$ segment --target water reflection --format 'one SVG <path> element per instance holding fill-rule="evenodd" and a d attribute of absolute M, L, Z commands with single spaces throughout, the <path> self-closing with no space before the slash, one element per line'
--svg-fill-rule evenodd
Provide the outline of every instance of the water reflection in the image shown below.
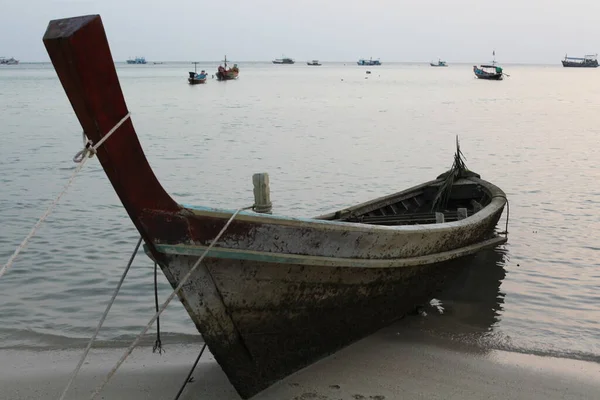
<path fill-rule="evenodd" d="M 456 276 L 443 291 L 436 296 L 432 303 L 422 308 L 420 314 L 408 318 L 403 321 L 407 328 L 415 328 L 422 332 L 430 333 L 438 337 L 443 337 L 471 344 L 484 344 L 500 339 L 496 337 L 494 328 L 498 323 L 503 310 L 504 294 L 500 289 L 502 282 L 506 275 L 505 265 L 508 258 L 508 253 L 505 246 L 500 246 L 496 248 L 483 250 L 465 261 L 465 265 L 458 271 Z"/>

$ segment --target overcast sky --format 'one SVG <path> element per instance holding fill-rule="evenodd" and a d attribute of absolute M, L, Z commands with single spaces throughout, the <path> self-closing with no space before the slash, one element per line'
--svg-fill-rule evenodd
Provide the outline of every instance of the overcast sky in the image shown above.
<path fill-rule="evenodd" d="M 114 57 L 117 62 L 138 55 L 155 61 L 221 60 L 224 54 L 235 61 L 269 60 L 285 55 L 299 60 L 316 59 L 331 61 L 352 61 L 364 57 L 381 58 L 382 62 L 401 61 L 428 61 L 440 57 L 451 62 L 485 62 L 490 60 L 493 48 L 500 63 L 559 63 L 566 53 L 572 56 L 600 52 L 600 0 L 287 0 L 159 0 L 0 0 L 0 56 L 14 57 L 23 61 L 49 61 L 41 40 L 49 20 L 87 14 L 101 14 Z"/>

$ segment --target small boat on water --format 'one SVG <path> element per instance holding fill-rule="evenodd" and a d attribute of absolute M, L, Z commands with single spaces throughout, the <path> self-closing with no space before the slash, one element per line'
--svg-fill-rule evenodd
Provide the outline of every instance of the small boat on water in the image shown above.
<path fill-rule="evenodd" d="M 484 64 L 479 66 L 473 66 L 473 70 L 475 75 L 478 79 L 489 80 L 503 80 L 504 73 L 503 68 L 498 65 L 495 59 L 495 49 L 493 52 L 493 61 L 489 64 Z"/>
<path fill-rule="evenodd" d="M 0 65 L 15 65 L 19 64 L 19 60 L 17 60 L 11 57 L 11 58 L 0 57 Z"/>
<path fill-rule="evenodd" d="M 134 57 L 136 58 L 129 59 L 127 60 L 127 64 L 145 64 L 147 63 L 145 57 Z"/>
<path fill-rule="evenodd" d="M 430 62 L 430 66 L 435 67 L 446 67 L 448 66 L 446 61 L 443 61 L 440 59 L 439 58 L 437 63 Z"/>
<path fill-rule="evenodd" d="M 188 82 L 192 85 L 198 84 L 202 84 L 206 83 L 207 78 L 207 74 L 203 69 L 199 75 L 197 72 L 197 62 L 194 62 L 195 70 L 194 72 L 189 72 Z"/>
<path fill-rule="evenodd" d="M 160 267 L 174 289 L 187 274 L 192 274 L 177 294 L 212 354 L 242 398 L 247 399 L 288 375 L 390 324 L 429 300 L 480 250 L 507 242 L 494 232 L 507 201 L 504 191 L 465 167 L 458 145 L 452 168 L 436 178 L 401 191 L 313 218 L 278 216 L 256 212 L 183 205 L 172 198 L 165 190 L 150 167 L 130 118 L 100 15 L 92 15 L 50 21 L 43 41 L 62 86 L 85 133 L 92 144 L 107 139 L 96 151 L 100 163 L 129 216 L 145 242 L 145 251 Z"/>
<path fill-rule="evenodd" d="M 309 61 L 308 60 L 307 65 L 312 66 L 321 66 L 321 62 L 320 64 L 318 60 L 311 60 L 313 61 Z"/>
<path fill-rule="evenodd" d="M 237 65 L 238 64 L 234 64 L 232 68 L 227 68 L 227 59 L 225 55 L 224 60 L 224 66 L 219 65 L 216 75 L 218 81 L 224 81 L 237 79 L 239 74 L 239 69 Z"/>
<path fill-rule="evenodd" d="M 371 58 L 368 60 L 364 59 L 360 59 L 357 63 L 357 65 L 362 66 L 375 66 L 382 65 L 379 59 L 374 60 Z"/>
<path fill-rule="evenodd" d="M 599 66 L 597 58 L 597 54 L 592 55 L 586 55 L 582 58 L 573 57 L 569 57 L 565 54 L 565 58 L 562 62 L 563 67 L 587 68 L 596 68 Z"/>
<path fill-rule="evenodd" d="M 504 75 L 502 67 L 495 65 L 481 65 L 479 66 L 473 66 L 474 73 L 477 78 L 487 80 L 502 80 Z"/>
<path fill-rule="evenodd" d="M 284 57 L 280 59 L 276 59 L 271 62 L 274 64 L 294 64 L 295 62 L 292 58 Z"/>

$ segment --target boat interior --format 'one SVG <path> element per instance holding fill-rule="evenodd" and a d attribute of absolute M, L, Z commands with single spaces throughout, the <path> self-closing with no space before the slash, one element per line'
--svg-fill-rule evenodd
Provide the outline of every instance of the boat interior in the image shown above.
<path fill-rule="evenodd" d="M 445 198 L 444 204 L 433 206 L 444 181 L 436 181 L 428 185 L 419 186 L 414 189 L 381 198 L 320 217 L 321 219 L 368 224 L 393 226 L 400 225 L 430 224 L 456 221 L 475 214 L 491 202 L 491 197 L 488 191 L 480 184 L 475 181 L 467 179 L 460 179 L 452 184 L 448 194 Z"/>

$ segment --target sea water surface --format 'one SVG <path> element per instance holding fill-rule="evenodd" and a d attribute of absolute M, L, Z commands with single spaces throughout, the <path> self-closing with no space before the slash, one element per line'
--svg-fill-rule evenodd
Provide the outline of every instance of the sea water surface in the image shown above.
<path fill-rule="evenodd" d="M 479 346 L 600 361 L 600 189 L 597 184 L 600 173 L 600 70 L 555 67 L 504 65 L 508 77 L 502 83 L 475 80 L 469 64 L 438 68 L 413 64 L 385 64 L 379 67 L 359 67 L 352 63 L 325 63 L 321 67 L 240 62 L 240 79 L 226 83 L 209 79 L 206 85 L 188 86 L 186 79 L 191 63 L 116 66 L 130 112 L 150 164 L 167 191 L 180 203 L 236 208 L 253 204 L 251 176 L 256 172 L 269 172 L 275 214 L 313 216 L 380 196 L 435 178 L 450 167 L 458 134 L 468 167 L 506 191 L 510 204 L 508 244 L 481 253 L 449 289 L 438 298 L 442 308 L 432 306 L 403 322 L 409 329 Z M 139 236 L 95 158 L 86 165 L 63 200 L 0 283 L 0 348 L 49 348 L 82 346 L 93 332 Z M 0 263 L 4 263 L 59 192 L 75 168 L 72 157 L 82 146 L 81 129 L 53 69 L 48 63 L 0 68 Z M 100 335 L 101 345 L 119 345 L 133 338 L 154 314 L 153 263 L 140 251 Z M 180 304 L 174 301 L 160 319 L 163 335 L 173 341 L 197 340 L 199 335 Z M 163 274 L 159 274 L 159 297 L 163 301 L 171 291 Z M 203 63 L 199 67 L 214 72 L 219 63 Z"/>

